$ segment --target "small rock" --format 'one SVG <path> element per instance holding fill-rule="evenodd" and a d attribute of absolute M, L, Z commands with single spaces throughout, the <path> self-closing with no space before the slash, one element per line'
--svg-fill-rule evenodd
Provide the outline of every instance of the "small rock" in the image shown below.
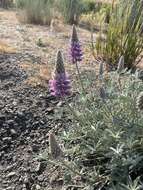
<path fill-rule="evenodd" d="M 46 112 L 50 113 L 54 113 L 54 108 L 52 107 L 48 107 L 46 110 Z"/>
<path fill-rule="evenodd" d="M 40 176 L 38 176 L 38 180 L 39 182 L 43 182 L 44 180 L 44 176 L 42 175 Z"/>
<path fill-rule="evenodd" d="M 5 137 L 1 140 L 3 140 L 3 142 L 7 143 L 11 141 L 13 139 L 10 137 Z"/>
<path fill-rule="evenodd" d="M 8 120 L 5 122 L 9 125 L 12 125 L 14 122 L 14 120 Z"/>
<path fill-rule="evenodd" d="M 36 190 L 40 190 L 41 189 L 40 185 L 36 185 Z"/>
<path fill-rule="evenodd" d="M 11 171 L 13 167 L 13 165 L 9 165 L 6 169 L 6 171 Z"/>
<path fill-rule="evenodd" d="M 13 129 L 11 129 L 10 131 L 12 135 L 15 135 L 13 136 L 17 135 L 17 132 Z"/>
<path fill-rule="evenodd" d="M 5 177 L 10 178 L 16 175 L 16 172 L 11 172 Z"/>
<path fill-rule="evenodd" d="M 37 145 L 32 145 L 32 147 L 31 147 L 33 152 L 38 152 L 39 150 L 39 146 Z"/>
<path fill-rule="evenodd" d="M 47 164 L 43 162 L 39 162 L 35 170 L 35 172 L 39 173 L 37 174 L 42 174 L 44 171 L 47 165 Z"/>
<path fill-rule="evenodd" d="M 5 115 L 1 115 L 0 113 L 0 120 L 5 121 Z"/>
<path fill-rule="evenodd" d="M 14 188 L 12 187 L 7 187 L 6 190 L 14 190 Z"/>
<path fill-rule="evenodd" d="M 17 106 L 18 102 L 17 101 L 13 101 L 13 105 L 16 106 Z"/>
<path fill-rule="evenodd" d="M 24 184 L 28 184 L 29 182 L 29 181 L 28 177 L 25 177 L 23 181 Z"/>
<path fill-rule="evenodd" d="M 63 106 L 63 102 L 61 100 L 59 103 L 58 101 L 57 107 L 62 107 Z"/>

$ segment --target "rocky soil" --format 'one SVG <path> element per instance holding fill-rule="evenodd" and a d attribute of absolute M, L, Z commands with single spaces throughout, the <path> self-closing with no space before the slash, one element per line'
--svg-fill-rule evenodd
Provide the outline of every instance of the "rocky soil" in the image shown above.
<path fill-rule="evenodd" d="M 50 169 L 45 162 L 41 162 L 36 159 L 40 152 L 48 148 L 48 142 L 49 130 L 54 129 L 57 131 L 61 128 L 67 126 L 68 120 L 63 116 L 59 118 L 54 117 L 54 111 L 56 107 L 60 105 L 58 101 L 49 95 L 48 91 L 41 87 L 32 87 L 22 82 L 27 78 L 27 74 L 19 66 L 16 62 L 25 56 L 20 54 L 16 55 L 4 55 L 0 55 L 0 190 L 26 190 L 51 189 L 47 187 L 50 185 L 49 181 L 53 174 L 50 173 Z"/>
<path fill-rule="evenodd" d="M 46 88 L 41 85 L 33 85 L 26 82 L 32 74 L 32 73 L 22 67 L 26 63 L 30 64 L 32 68 L 41 65 L 41 66 L 46 64 L 48 68 L 48 63 L 54 63 L 53 55 L 55 54 L 58 47 L 64 44 L 64 40 L 59 39 L 60 43 L 56 44 L 49 40 L 45 49 L 38 47 L 36 43 L 37 36 L 41 35 L 41 37 L 46 36 L 51 39 L 48 35 L 48 27 L 35 26 L 21 25 L 17 20 L 14 12 L 0 10 L 0 44 L 7 44 L 11 47 L 12 51 L 9 51 L 6 47 L 4 52 L 0 52 L 0 190 L 40 190 L 61 189 L 62 181 L 60 171 L 55 168 L 50 167 L 47 163 L 37 159 L 39 154 L 48 148 L 48 140 L 49 132 L 51 129 L 57 132 L 63 128 L 68 126 L 69 120 L 64 113 L 59 117 L 54 114 L 57 108 L 61 106 L 61 103 L 50 95 L 48 91 L 48 84 Z M 67 42 L 70 39 L 66 38 Z M 47 84 L 48 80 L 44 82 Z"/>

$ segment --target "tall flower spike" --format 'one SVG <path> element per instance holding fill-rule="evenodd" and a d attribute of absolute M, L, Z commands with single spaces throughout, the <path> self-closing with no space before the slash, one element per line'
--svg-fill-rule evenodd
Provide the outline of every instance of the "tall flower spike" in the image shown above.
<path fill-rule="evenodd" d="M 107 94 L 104 87 L 102 85 L 99 89 L 99 95 L 103 102 L 104 104 L 106 102 Z"/>
<path fill-rule="evenodd" d="M 72 30 L 72 35 L 71 40 L 75 42 L 79 42 L 78 36 L 77 33 L 76 27 L 77 26 L 73 25 Z"/>
<path fill-rule="evenodd" d="M 70 95 L 70 91 L 71 87 L 70 85 L 70 81 L 65 71 L 64 63 L 63 60 L 61 51 L 58 51 L 57 56 L 56 62 L 55 69 L 53 73 L 52 79 L 49 82 L 49 84 L 51 95 L 58 97 L 63 97 L 69 95 Z"/>
<path fill-rule="evenodd" d="M 53 159 L 57 159 L 58 160 L 59 159 L 63 156 L 63 152 L 60 147 L 56 140 L 55 135 L 52 133 L 50 133 L 49 138 L 49 150 L 50 154 Z"/>
<path fill-rule="evenodd" d="M 143 92 L 141 92 L 137 98 L 136 104 L 138 109 L 138 110 L 143 111 Z"/>
<path fill-rule="evenodd" d="M 55 69 L 55 74 L 65 73 L 65 70 L 64 63 L 61 51 L 58 51 L 57 54 L 56 62 Z"/>
<path fill-rule="evenodd" d="M 82 56 L 83 56 L 80 43 L 78 38 L 77 31 L 75 25 L 73 25 L 72 29 L 71 44 L 70 54 L 72 61 L 73 65 L 74 64 L 77 62 L 81 62 L 82 60 Z"/>
<path fill-rule="evenodd" d="M 125 69 L 125 65 L 124 56 L 122 55 L 119 60 L 117 69 L 117 73 L 121 74 L 124 70 Z"/>

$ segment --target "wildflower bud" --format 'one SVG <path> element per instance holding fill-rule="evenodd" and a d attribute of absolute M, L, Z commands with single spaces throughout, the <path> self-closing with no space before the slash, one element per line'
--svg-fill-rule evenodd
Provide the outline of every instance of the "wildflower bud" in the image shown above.
<path fill-rule="evenodd" d="M 72 32 L 71 41 L 74 42 L 79 42 L 78 36 L 77 33 L 76 26 L 74 24 L 72 28 Z"/>
<path fill-rule="evenodd" d="M 58 51 L 57 54 L 56 60 L 55 71 L 57 74 L 64 73 L 65 73 L 65 70 L 64 63 L 61 51 Z"/>
<path fill-rule="evenodd" d="M 59 159 L 63 156 L 63 152 L 60 147 L 56 140 L 55 135 L 52 133 L 50 133 L 49 138 L 49 150 L 50 154 L 53 159 Z"/>
<path fill-rule="evenodd" d="M 99 95 L 101 99 L 105 102 L 106 98 L 107 98 L 107 94 L 104 87 L 100 87 L 99 91 Z"/>
<path fill-rule="evenodd" d="M 125 69 L 125 65 L 124 56 L 121 56 L 119 60 L 117 69 L 117 73 L 121 74 L 124 70 Z"/>

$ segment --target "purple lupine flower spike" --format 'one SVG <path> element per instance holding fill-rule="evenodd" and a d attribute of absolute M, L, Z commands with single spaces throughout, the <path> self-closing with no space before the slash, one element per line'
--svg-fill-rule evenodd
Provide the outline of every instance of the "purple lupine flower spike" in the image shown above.
<path fill-rule="evenodd" d="M 56 64 L 55 69 L 53 73 L 52 79 L 49 82 L 49 84 L 51 95 L 58 97 L 63 97 L 69 95 L 70 95 L 70 91 L 71 87 L 70 85 L 70 81 L 65 71 L 65 69 L 62 55 L 61 51 L 58 51 L 57 56 Z"/>
<path fill-rule="evenodd" d="M 81 62 L 82 60 L 82 56 L 83 56 L 80 43 L 78 38 L 77 31 L 75 26 L 74 24 L 72 30 L 71 43 L 71 47 L 70 54 L 72 59 L 72 63 Z"/>

